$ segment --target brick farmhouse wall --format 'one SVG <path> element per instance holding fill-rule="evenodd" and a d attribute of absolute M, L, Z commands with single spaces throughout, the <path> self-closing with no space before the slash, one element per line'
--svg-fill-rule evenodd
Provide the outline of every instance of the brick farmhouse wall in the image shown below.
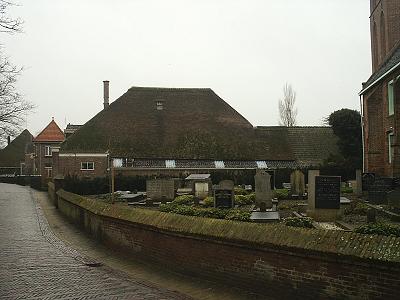
<path fill-rule="evenodd" d="M 174 215 L 140 209 L 135 216 L 143 221 L 127 220 L 126 212 L 131 210 L 121 211 L 120 207 L 103 204 L 99 206 L 98 202 L 59 190 L 56 197 L 59 210 L 69 219 L 107 245 L 126 251 L 140 259 L 147 260 L 177 271 L 226 283 L 282 299 L 397 299 L 400 286 L 400 256 L 399 252 L 400 239 L 379 237 L 379 243 L 374 239 L 357 234 L 324 232 L 318 235 L 302 229 L 285 228 L 280 232 L 273 226 L 268 228 L 274 232 L 265 231 L 265 236 L 269 236 L 270 241 L 261 243 L 258 239 L 269 239 L 259 235 L 252 241 L 246 237 L 252 236 L 251 228 L 258 232 L 263 225 L 216 220 Z M 374 256 L 385 256 L 385 252 L 394 251 L 384 248 L 392 242 L 397 252 L 390 260 L 369 259 L 332 252 L 329 243 L 337 244 L 338 249 L 345 253 L 356 253 L 357 246 L 363 254 Z M 203 234 L 195 233 L 198 228 L 212 231 L 221 228 L 217 233 Z M 343 249 L 340 234 L 349 239 L 348 249 Z M 299 243 L 309 246 L 291 247 L 287 246 L 289 242 Z M 241 229 L 244 233 L 242 238 L 234 237 Z M 313 236 L 318 242 L 310 243 Z M 292 241 L 293 237 L 304 240 Z"/>

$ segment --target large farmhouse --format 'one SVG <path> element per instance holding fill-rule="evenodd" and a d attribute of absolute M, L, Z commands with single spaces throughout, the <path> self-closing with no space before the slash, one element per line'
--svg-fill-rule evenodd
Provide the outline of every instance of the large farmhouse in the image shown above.
<path fill-rule="evenodd" d="M 179 176 L 183 174 L 207 172 L 214 170 L 227 171 L 251 170 L 258 169 L 301 168 L 319 165 L 331 153 L 337 153 L 336 138 L 330 127 L 255 127 L 210 89 L 186 88 L 164 88 L 132 87 L 123 95 L 108 106 L 108 91 L 105 92 L 105 108 L 61 144 L 60 149 L 53 149 L 53 173 L 61 176 L 74 175 L 81 177 L 92 177 L 107 176 L 111 157 L 114 161 L 113 165 L 120 172 L 131 175 L 162 175 Z"/>
<path fill-rule="evenodd" d="M 372 59 L 372 69 L 373 73 L 369 79 L 364 83 L 360 95 L 362 99 L 363 128 L 364 150 L 364 171 L 368 172 L 372 172 L 382 176 L 399 177 L 400 171 L 399 132 L 400 128 L 398 124 L 400 115 L 400 39 L 400 1 L 396 0 L 371 0 L 371 14 L 370 19 L 371 37 Z"/>

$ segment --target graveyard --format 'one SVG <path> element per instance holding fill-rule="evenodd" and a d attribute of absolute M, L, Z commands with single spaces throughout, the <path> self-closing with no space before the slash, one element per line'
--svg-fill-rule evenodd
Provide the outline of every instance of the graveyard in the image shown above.
<path fill-rule="evenodd" d="M 209 174 L 191 174 L 185 186 L 179 186 L 176 180 L 167 178 L 146 180 L 146 191 L 117 191 L 113 194 L 91 195 L 87 197 L 106 204 L 135 209 L 158 211 L 165 213 L 192 216 L 200 218 L 223 219 L 231 221 L 261 223 L 267 226 L 278 223 L 293 227 L 302 227 L 311 230 L 337 230 L 373 234 L 393 235 L 400 236 L 400 212 L 395 191 L 391 192 L 376 192 L 377 189 L 383 189 L 381 181 L 372 183 L 362 179 L 362 174 L 357 170 L 357 180 L 350 182 L 341 182 L 340 176 L 320 176 L 318 170 L 309 170 L 307 180 L 303 171 L 295 170 L 290 174 L 290 182 L 283 183 L 282 188 L 276 189 L 271 188 L 271 176 L 266 171 L 258 170 L 254 178 L 255 187 L 247 184 L 236 185 L 230 180 L 223 180 L 216 184 L 211 181 Z"/>

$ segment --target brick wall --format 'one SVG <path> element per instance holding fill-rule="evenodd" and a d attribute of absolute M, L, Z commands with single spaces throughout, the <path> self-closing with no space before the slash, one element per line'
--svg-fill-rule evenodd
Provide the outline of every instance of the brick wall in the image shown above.
<path fill-rule="evenodd" d="M 143 224 L 128 221 L 103 215 L 99 212 L 93 213 L 76 202 L 58 196 L 58 207 L 63 214 L 107 245 L 127 251 L 133 256 L 150 261 L 177 271 L 225 283 L 261 293 L 266 296 L 283 299 L 397 299 L 400 283 L 400 264 L 398 260 L 389 262 L 324 252 L 312 250 L 313 248 L 288 247 L 278 243 L 273 243 L 261 245 L 243 240 L 231 239 L 221 236 L 201 236 L 187 233 L 183 228 L 179 233 Z M 354 251 L 353 247 L 361 246 L 363 243 L 360 237 L 349 251 Z"/>
<path fill-rule="evenodd" d="M 364 110 L 364 158 L 366 171 L 375 173 L 382 176 L 400 176 L 400 135 L 398 131 L 400 131 L 400 81 L 395 82 L 394 109 L 394 115 L 388 116 L 388 82 L 400 75 L 400 69 L 383 80 L 363 96 Z M 394 142 L 392 146 L 393 154 L 393 162 L 389 164 L 388 157 L 389 148 L 387 134 L 393 129 L 394 137 Z"/>
<path fill-rule="evenodd" d="M 75 175 L 79 177 L 88 177 L 92 178 L 97 177 L 103 177 L 107 175 L 108 161 L 108 157 L 89 156 L 61 156 L 59 155 L 53 159 L 56 164 L 55 169 L 55 174 L 64 176 L 69 175 Z M 81 163 L 86 162 L 94 162 L 94 170 L 81 170 Z"/>
<path fill-rule="evenodd" d="M 397 0 L 383 0 L 381 1 L 376 1 L 376 4 L 371 2 L 371 9 L 370 24 L 371 38 L 372 60 L 373 72 L 375 72 L 384 61 L 394 48 L 400 42 L 400 2 Z"/>

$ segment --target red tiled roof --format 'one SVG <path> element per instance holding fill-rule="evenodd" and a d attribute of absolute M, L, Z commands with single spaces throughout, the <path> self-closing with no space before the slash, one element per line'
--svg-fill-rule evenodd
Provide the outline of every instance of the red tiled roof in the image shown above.
<path fill-rule="evenodd" d="M 63 142 L 65 139 L 64 133 L 56 123 L 53 119 L 34 139 L 33 142 Z"/>

